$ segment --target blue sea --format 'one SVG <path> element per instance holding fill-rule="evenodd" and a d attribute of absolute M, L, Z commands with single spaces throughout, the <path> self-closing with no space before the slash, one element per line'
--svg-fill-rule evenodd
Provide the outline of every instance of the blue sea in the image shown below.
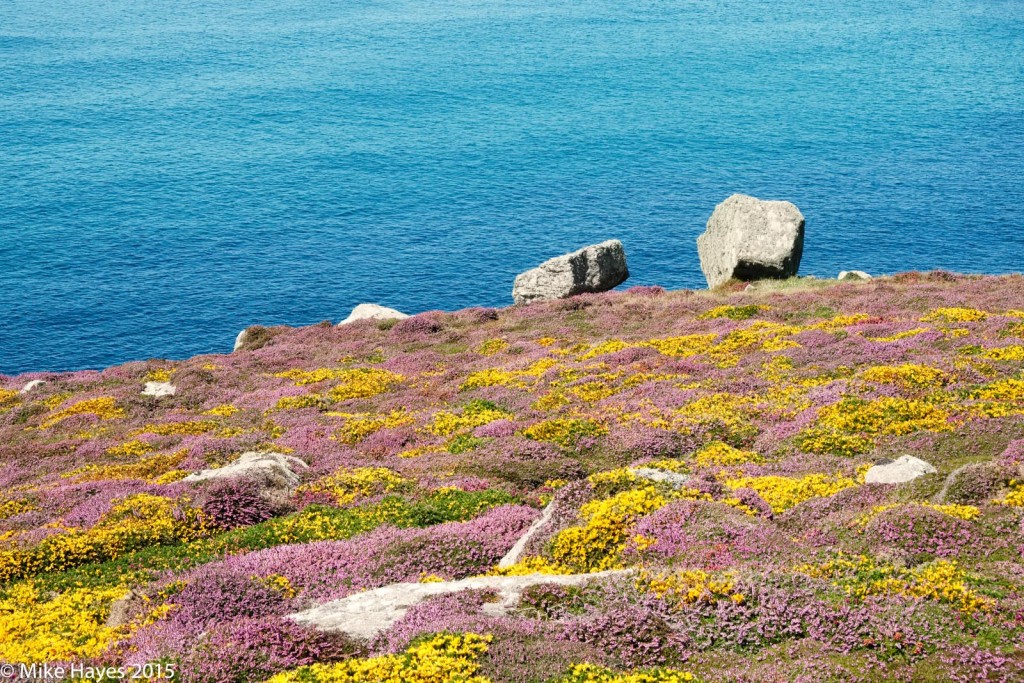
<path fill-rule="evenodd" d="M 509 305 L 513 276 L 545 259 L 600 240 L 619 237 L 626 246 L 633 283 L 672 288 L 704 286 L 694 243 L 715 205 L 734 192 L 796 202 L 807 218 L 807 238 L 801 273 L 834 277 L 841 268 L 881 273 L 930 268 L 993 273 L 1024 270 L 1024 4 L 1019 0 L 419 0 L 2 0 L 0 15 L 0 372 L 94 368 L 130 360 L 229 351 L 237 331 L 250 324 L 304 324 L 344 318 L 354 304 L 370 300 L 406 311 Z"/>

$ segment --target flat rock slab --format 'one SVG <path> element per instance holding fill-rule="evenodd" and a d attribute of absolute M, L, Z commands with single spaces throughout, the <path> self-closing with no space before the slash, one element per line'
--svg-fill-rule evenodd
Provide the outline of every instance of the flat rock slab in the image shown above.
<path fill-rule="evenodd" d="M 245 477 L 255 477 L 269 487 L 278 488 L 295 488 L 301 480 L 296 470 L 308 468 L 307 464 L 298 458 L 281 453 L 252 451 L 241 454 L 236 460 L 220 468 L 201 470 L 181 479 L 185 482 L 196 483 L 207 481 Z"/>
<path fill-rule="evenodd" d="M 647 480 L 659 483 L 665 483 L 675 488 L 679 488 L 688 482 L 690 477 L 687 475 L 654 468 L 644 467 L 639 467 L 635 468 L 630 468 L 630 472 L 636 476 Z"/>
<path fill-rule="evenodd" d="M 909 455 L 903 455 L 894 461 L 883 464 L 875 465 L 868 469 L 865 476 L 865 483 L 896 484 L 908 482 L 928 474 L 934 474 L 938 471 L 930 463 Z"/>
<path fill-rule="evenodd" d="M 531 585 L 554 584 L 569 586 L 579 585 L 595 579 L 631 574 L 631 570 L 614 570 L 599 573 L 564 575 L 536 574 L 506 577 L 477 577 L 453 581 L 430 583 L 399 583 L 359 593 L 287 616 L 294 622 L 328 632 L 341 632 L 356 638 L 371 638 L 390 627 L 405 615 L 409 609 L 430 597 L 472 590 L 496 590 L 501 602 L 485 604 L 485 612 L 493 616 L 500 616 L 517 605 L 522 591 Z"/>
<path fill-rule="evenodd" d="M 533 523 L 522 537 L 520 537 L 514 545 L 504 557 L 498 563 L 499 568 L 509 567 L 515 564 L 520 560 L 526 549 L 529 542 L 538 534 L 539 534 L 552 518 L 555 508 L 555 502 L 553 501 L 545 507 L 540 518 Z"/>
<path fill-rule="evenodd" d="M 356 306 L 351 312 L 347 318 L 338 323 L 338 326 L 346 325 L 359 320 L 399 320 L 408 318 L 410 316 L 395 309 L 386 307 L 371 303 L 364 303 Z"/>
<path fill-rule="evenodd" d="M 560 299 L 584 293 L 596 293 L 610 290 L 625 281 L 629 276 L 623 244 L 617 240 L 609 240 L 571 253 L 553 258 L 535 268 L 522 273 L 516 277 L 513 288 L 513 298 L 516 304 Z"/>
<path fill-rule="evenodd" d="M 805 220 L 798 208 L 790 202 L 762 200 L 736 193 L 717 206 L 707 222 L 706 231 L 696 239 L 701 267 L 710 288 L 718 287 L 733 278 L 743 281 L 766 279 L 782 279 L 795 276 L 798 271 L 803 249 Z"/>
<path fill-rule="evenodd" d="M 170 396 L 175 395 L 176 391 L 176 387 L 172 384 L 168 382 L 146 382 L 141 395 L 157 397 Z"/>

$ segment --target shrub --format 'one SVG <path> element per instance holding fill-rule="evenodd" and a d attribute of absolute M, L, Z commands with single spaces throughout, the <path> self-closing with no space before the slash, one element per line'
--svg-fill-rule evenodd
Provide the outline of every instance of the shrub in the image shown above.
<path fill-rule="evenodd" d="M 273 503 L 264 495 L 258 482 L 248 478 L 241 478 L 219 482 L 211 486 L 206 494 L 206 499 L 202 506 L 203 511 L 217 527 L 227 530 L 253 525 L 267 520 L 282 512 L 281 505 Z"/>
<path fill-rule="evenodd" d="M 199 644 L 182 658 L 180 668 L 182 680 L 188 683 L 247 683 L 268 678 L 285 670 L 317 663 L 327 664 L 363 654 L 363 648 L 342 634 L 329 634 L 299 625 L 292 621 L 278 617 L 242 619 L 215 626 Z"/>

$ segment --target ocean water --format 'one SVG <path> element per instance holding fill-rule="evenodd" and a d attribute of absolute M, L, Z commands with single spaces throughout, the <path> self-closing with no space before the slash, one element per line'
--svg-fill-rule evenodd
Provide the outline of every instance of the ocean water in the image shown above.
<path fill-rule="evenodd" d="M 357 302 L 374 301 L 410 312 L 509 303 L 513 275 L 555 255 L 610 237 L 625 242 L 633 284 L 703 287 L 694 241 L 715 205 L 734 191 L 795 202 L 807 217 L 807 240 L 801 272 L 832 277 L 842 268 L 880 273 L 934 268 L 993 273 L 1024 270 L 1024 4 L 1018 0 L 637 0 L 230 0 L 135 2 L 125 0 L 4 0 L 0 13 L 0 373 L 98 367 L 129 360 L 228 351 L 238 330 L 250 324 L 301 324 L 342 319 Z"/>

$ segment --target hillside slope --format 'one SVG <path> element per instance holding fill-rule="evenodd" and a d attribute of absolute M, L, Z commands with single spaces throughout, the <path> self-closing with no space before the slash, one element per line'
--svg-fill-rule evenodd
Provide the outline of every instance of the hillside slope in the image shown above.
<path fill-rule="evenodd" d="M 911 273 L 861 284 L 781 285 L 753 291 L 671 292 L 649 287 L 523 307 L 424 313 L 401 322 L 266 329 L 235 354 L 131 363 L 103 370 L 0 378 L 0 661 L 153 665 L 146 673 L 190 681 L 642 682 L 647 681 L 1007 681 L 1024 679 L 1024 483 L 1024 276 L 978 277 Z M 580 585 L 535 585 L 501 614 L 486 590 L 440 596 L 422 603 L 370 640 L 300 626 L 286 615 L 360 592 L 400 582 L 452 580 L 487 574 L 583 574 L 630 568 Z M 297 487 L 251 479 L 183 482 L 188 474 L 225 465 L 251 451 L 290 454 L 308 464 Z M 932 464 L 938 472 L 898 485 L 864 484 L 868 467 L 906 453 Z M 552 500 L 551 517 L 512 567 L 495 566 Z M 145 382 L 170 382 L 173 396 L 143 396 Z M 19 394 L 32 378 L 46 382 Z"/>

